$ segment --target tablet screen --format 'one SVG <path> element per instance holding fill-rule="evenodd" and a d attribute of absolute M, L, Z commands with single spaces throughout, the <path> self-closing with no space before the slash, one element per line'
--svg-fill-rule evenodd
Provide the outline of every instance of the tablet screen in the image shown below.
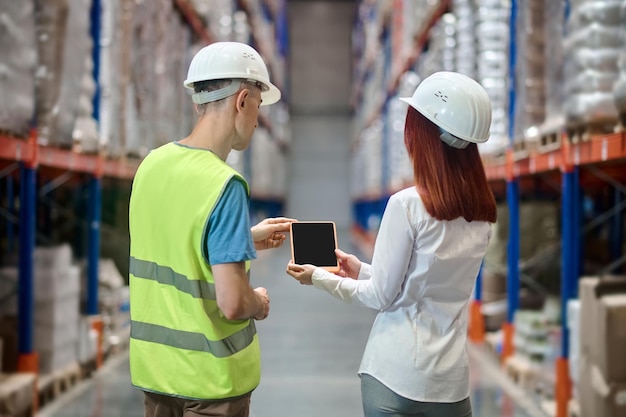
<path fill-rule="evenodd" d="M 332 222 L 294 222 L 291 226 L 292 252 L 294 263 L 302 265 L 305 264 L 310 264 L 332 270 L 338 270 L 338 262 L 334 252 L 336 248 L 336 237 L 335 224 Z"/>

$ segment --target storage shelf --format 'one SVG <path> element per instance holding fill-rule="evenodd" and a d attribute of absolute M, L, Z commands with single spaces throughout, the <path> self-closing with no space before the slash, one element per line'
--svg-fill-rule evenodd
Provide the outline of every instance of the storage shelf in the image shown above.
<path fill-rule="evenodd" d="M 37 145 L 33 145 L 32 141 L 14 138 L 8 136 L 0 135 L 0 159 L 31 163 L 35 163 L 39 166 L 52 168 L 75 172 L 91 174 L 100 177 L 109 177 L 125 179 L 132 179 L 135 173 L 140 161 L 135 159 L 107 159 L 100 155 L 84 154 L 62 149 Z"/>
<path fill-rule="evenodd" d="M 430 31 L 448 9 L 451 4 L 451 0 L 441 0 L 438 6 L 432 13 L 427 22 L 419 33 L 414 38 L 414 46 L 410 55 L 398 66 L 392 67 L 392 73 L 387 83 L 386 94 L 376 105 L 373 111 L 366 117 L 364 122 L 360 129 L 361 131 L 370 126 L 378 117 L 382 113 L 385 102 L 397 91 L 398 86 L 401 76 L 415 64 L 419 58 L 429 37 Z M 363 81 L 360 79 L 356 94 L 352 101 L 355 105 L 359 103 L 362 93 Z M 364 74 L 373 66 L 374 61 L 368 62 Z M 358 143 L 360 135 L 356 135 L 354 143 Z"/>
<path fill-rule="evenodd" d="M 623 132 L 617 133 L 593 136 L 590 140 L 574 144 L 564 141 L 560 148 L 543 153 L 537 152 L 521 156 L 510 153 L 505 157 L 496 160 L 484 161 L 487 178 L 491 181 L 505 180 L 508 178 L 529 176 L 556 170 L 563 170 L 569 167 L 614 162 L 626 162 L 626 140 Z"/>

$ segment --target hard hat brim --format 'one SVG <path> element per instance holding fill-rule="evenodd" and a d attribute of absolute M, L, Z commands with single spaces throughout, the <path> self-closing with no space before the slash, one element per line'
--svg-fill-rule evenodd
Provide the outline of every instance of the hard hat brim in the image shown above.
<path fill-rule="evenodd" d="M 268 84 L 269 90 L 261 93 L 262 102 L 261 106 L 271 105 L 277 102 L 281 99 L 281 92 L 274 84 L 270 83 L 263 83 Z"/>
<path fill-rule="evenodd" d="M 473 138 L 463 134 L 455 131 L 444 125 L 432 115 L 422 109 L 419 103 L 416 103 L 413 99 L 413 97 L 400 97 L 399 100 L 408 104 L 425 117 L 439 127 L 443 129 L 451 134 L 456 137 L 463 140 L 474 143 L 485 143 L 489 138 L 489 134 L 484 138 Z"/>

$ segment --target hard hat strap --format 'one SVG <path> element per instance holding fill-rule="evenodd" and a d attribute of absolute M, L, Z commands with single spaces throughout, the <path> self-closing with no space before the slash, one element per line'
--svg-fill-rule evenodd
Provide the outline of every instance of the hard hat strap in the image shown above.
<path fill-rule="evenodd" d="M 454 136 L 448 132 L 440 128 L 440 139 L 445 143 L 450 146 L 458 149 L 462 149 L 466 148 L 469 144 L 469 142 Z"/>
<path fill-rule="evenodd" d="M 238 79 L 233 79 L 231 84 L 226 87 L 217 90 L 211 91 L 201 91 L 192 95 L 192 99 L 194 103 L 199 104 L 203 104 L 211 102 L 217 101 L 230 96 L 236 93 L 239 89 L 242 83 L 242 81 Z"/>

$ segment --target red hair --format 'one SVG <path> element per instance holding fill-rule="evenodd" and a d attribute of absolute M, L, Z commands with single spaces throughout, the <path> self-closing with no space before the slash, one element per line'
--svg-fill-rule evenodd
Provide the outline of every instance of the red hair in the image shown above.
<path fill-rule="evenodd" d="M 439 128 L 415 109 L 409 106 L 405 127 L 404 138 L 406 147 L 413 164 L 416 188 L 429 214 L 439 220 L 451 220 L 462 217 L 469 221 L 480 221 L 495 222 L 497 216 L 495 198 L 487 180 L 477 145 L 471 142 L 465 149 L 454 148 L 441 141 Z"/>

